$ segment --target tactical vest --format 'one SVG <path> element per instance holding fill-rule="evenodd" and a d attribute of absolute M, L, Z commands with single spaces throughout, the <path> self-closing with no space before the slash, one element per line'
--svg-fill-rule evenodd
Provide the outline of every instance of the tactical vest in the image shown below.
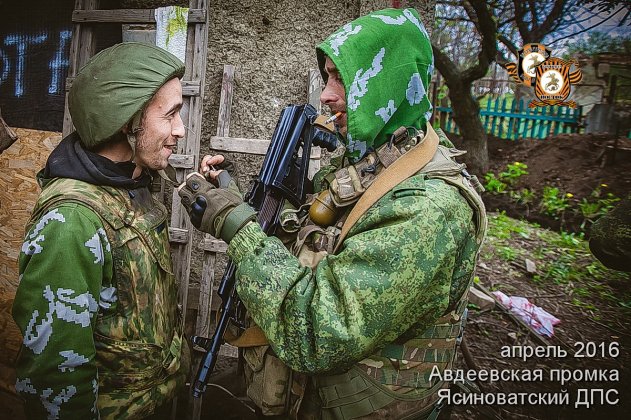
<path fill-rule="evenodd" d="M 111 286 L 103 283 L 103 287 L 115 287 L 117 299 L 115 309 L 105 312 L 100 308 L 94 332 L 99 385 L 98 406 L 101 417 L 118 419 L 143 418 L 174 397 L 177 389 L 183 385 L 190 366 L 190 357 L 186 342 L 182 337 L 182 321 L 177 306 L 177 289 L 172 269 L 166 221 L 167 211 L 162 204 L 153 199 L 143 206 L 133 205 L 128 191 L 104 186 L 95 186 L 78 180 L 57 178 L 45 186 L 34 210 L 27 230 L 50 208 L 63 203 L 79 203 L 93 210 L 101 219 L 111 247 L 114 273 Z"/>
<path fill-rule="evenodd" d="M 388 344 L 379 352 L 357 363 L 351 370 L 339 375 L 320 375 L 308 376 L 292 371 L 275 356 L 269 346 L 244 348 L 246 380 L 248 384 L 248 395 L 257 405 L 264 415 L 283 415 L 290 418 L 331 420 L 348 419 L 414 419 L 428 417 L 434 409 L 439 389 L 447 387 L 449 383 L 439 380 L 446 369 L 451 369 L 463 331 L 466 314 L 468 286 L 457 302 L 427 330 L 418 332 L 414 338 Z M 315 267 L 323 257 L 336 248 L 336 241 L 348 211 L 371 185 L 381 170 L 394 162 L 398 157 L 416 145 L 418 138 L 394 151 L 386 144 L 354 165 L 345 166 L 328 177 L 330 194 L 337 208 L 347 208 L 341 213 L 338 222 L 326 228 L 307 223 L 298 233 L 292 251 L 304 266 Z M 436 178 L 456 187 L 474 211 L 478 250 L 484 238 L 487 225 L 485 208 L 476 187 L 481 188 L 477 179 L 466 173 L 465 165 L 456 163 L 452 158 L 465 152 L 439 145 L 435 155 L 417 174 L 429 179 Z M 285 216 L 291 226 L 305 221 Z M 440 375 L 430 375 L 437 368 Z M 439 131 L 439 138 L 445 135 Z"/>

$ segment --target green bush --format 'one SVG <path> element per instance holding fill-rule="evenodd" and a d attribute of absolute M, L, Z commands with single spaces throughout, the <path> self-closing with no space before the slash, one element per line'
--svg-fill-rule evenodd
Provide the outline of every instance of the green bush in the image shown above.
<path fill-rule="evenodd" d="M 578 205 L 584 220 L 581 225 L 581 229 L 585 229 L 586 226 L 590 225 L 602 216 L 611 210 L 620 199 L 610 192 L 604 193 L 602 188 L 607 188 L 607 184 L 600 184 L 591 192 L 590 196 L 583 198 Z"/>
<path fill-rule="evenodd" d="M 508 164 L 506 169 L 497 176 L 491 172 L 485 173 L 485 179 L 486 183 L 484 186 L 486 190 L 492 193 L 497 194 L 503 193 L 507 191 L 508 187 L 512 187 L 516 185 L 519 178 L 524 175 L 528 174 L 526 164 L 519 162 L 515 162 L 511 164 Z"/>
<path fill-rule="evenodd" d="M 573 198 L 571 193 L 562 194 L 557 187 L 544 186 L 541 204 L 541 210 L 546 214 L 556 219 L 558 219 L 570 206 L 569 198 Z"/>

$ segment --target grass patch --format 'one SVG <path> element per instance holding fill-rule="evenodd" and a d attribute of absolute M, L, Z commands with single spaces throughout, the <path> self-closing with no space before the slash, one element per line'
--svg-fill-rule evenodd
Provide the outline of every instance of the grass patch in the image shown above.
<path fill-rule="evenodd" d="M 486 243 L 480 258 L 483 262 L 498 259 L 509 263 L 513 262 L 522 263 L 526 257 L 536 263 L 537 273 L 530 278 L 541 287 L 557 285 L 571 298 L 571 302 L 576 306 L 589 311 L 598 311 L 595 301 L 604 301 L 610 306 L 618 308 L 631 309 L 631 287 L 624 290 L 616 290 L 610 285 L 630 282 L 629 274 L 604 267 L 591 253 L 582 233 L 554 232 L 520 220 L 513 219 L 502 213 L 488 213 L 489 225 Z"/>

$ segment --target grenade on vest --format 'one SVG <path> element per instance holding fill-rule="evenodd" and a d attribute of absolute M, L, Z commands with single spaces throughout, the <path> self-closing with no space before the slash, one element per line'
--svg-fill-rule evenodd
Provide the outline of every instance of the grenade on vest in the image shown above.
<path fill-rule="evenodd" d="M 325 189 L 316 196 L 314 201 L 309 210 L 309 219 L 321 227 L 328 227 L 335 223 L 337 214 L 337 209 L 333 201 L 329 190 Z"/>

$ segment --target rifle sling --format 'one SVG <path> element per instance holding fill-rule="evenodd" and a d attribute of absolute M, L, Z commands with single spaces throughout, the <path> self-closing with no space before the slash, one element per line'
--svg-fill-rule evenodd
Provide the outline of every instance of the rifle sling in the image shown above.
<path fill-rule="evenodd" d="M 349 231 L 367 210 L 394 187 L 403 181 L 417 173 L 421 169 L 430 161 L 436 152 L 438 146 L 439 140 L 438 136 L 430 124 L 428 123 L 426 127 L 427 133 L 423 140 L 416 146 L 403 155 L 381 172 L 374 181 L 357 202 L 349 214 L 342 228 L 341 234 L 338 238 L 334 251 L 336 253 Z"/>

